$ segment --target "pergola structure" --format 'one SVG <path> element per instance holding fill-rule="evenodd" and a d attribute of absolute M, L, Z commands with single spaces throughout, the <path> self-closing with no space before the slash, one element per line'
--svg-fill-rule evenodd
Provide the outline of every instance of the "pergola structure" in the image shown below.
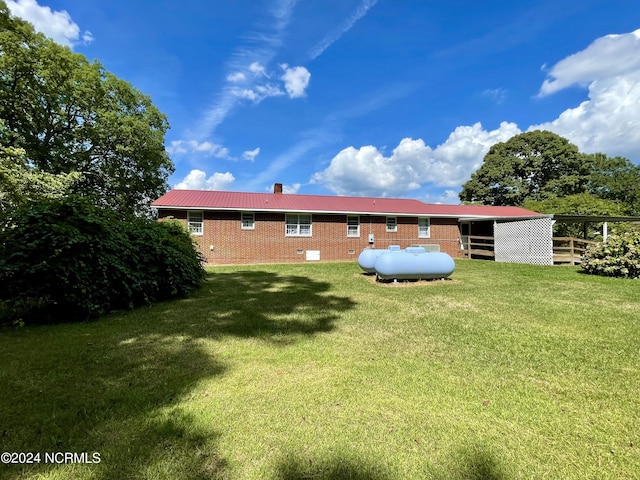
<path fill-rule="evenodd" d="M 587 231 L 589 224 L 596 223 L 602 223 L 602 232 L 603 240 L 606 240 L 608 236 L 608 224 L 624 222 L 629 223 L 640 223 L 640 216 L 618 216 L 596 215 L 576 215 L 554 214 L 551 216 L 554 221 L 562 223 L 575 223 L 583 225 L 583 235 L 586 240 L 587 236 Z"/>

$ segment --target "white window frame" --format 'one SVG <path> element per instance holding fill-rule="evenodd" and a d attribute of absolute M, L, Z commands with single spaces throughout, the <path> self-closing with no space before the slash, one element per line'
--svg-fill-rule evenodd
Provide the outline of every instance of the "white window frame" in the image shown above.
<path fill-rule="evenodd" d="M 194 235 L 202 236 L 203 234 L 204 212 L 201 210 L 187 210 L 187 227 L 190 233 Z M 192 217 L 196 217 L 195 219 Z"/>
<path fill-rule="evenodd" d="M 312 237 L 312 214 L 285 214 L 285 236 L 290 237 Z M 300 220 L 307 220 L 308 217 L 308 223 Z"/>
<path fill-rule="evenodd" d="M 430 238 L 430 218 L 428 217 L 418 217 L 418 238 Z"/>
<path fill-rule="evenodd" d="M 255 213 L 253 212 L 241 212 L 241 229 L 244 230 L 255 230 Z"/>
<path fill-rule="evenodd" d="M 360 217 L 357 215 L 347 215 L 347 237 L 360 237 Z"/>
<path fill-rule="evenodd" d="M 397 232 L 397 217 L 393 217 L 389 216 L 387 217 L 386 218 L 386 231 L 389 232 Z"/>

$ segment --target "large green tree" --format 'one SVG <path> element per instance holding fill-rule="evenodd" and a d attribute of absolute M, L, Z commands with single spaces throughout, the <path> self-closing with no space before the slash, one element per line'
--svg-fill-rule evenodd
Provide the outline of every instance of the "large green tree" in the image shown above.
<path fill-rule="evenodd" d="M 5 3 L 0 0 L 0 118 L 6 127 L 0 135 L 0 144 L 5 148 L 21 148 L 31 169 L 56 175 L 63 175 L 78 172 L 82 176 L 73 186 L 75 193 L 93 197 L 97 205 L 107 206 L 125 213 L 142 213 L 149 202 L 168 190 L 167 180 L 174 167 L 164 148 L 164 136 L 168 127 L 167 119 L 152 103 L 149 97 L 107 71 L 98 61 L 90 62 L 84 57 L 34 31 L 30 24 L 10 14 Z"/>
<path fill-rule="evenodd" d="M 587 191 L 603 199 L 614 201 L 623 206 L 625 214 L 634 215 L 640 215 L 640 166 L 634 164 L 629 160 L 623 157 L 608 157 L 602 153 L 585 155 L 585 161 L 588 165 L 591 172 L 587 186 Z"/>
<path fill-rule="evenodd" d="M 36 170 L 28 164 L 24 150 L 13 147 L 4 147 L 0 145 L 0 216 L 6 215 L 20 206 L 31 202 L 61 197 L 69 194 L 74 185 L 82 176 L 77 172 L 62 174 L 53 174 Z"/>
<path fill-rule="evenodd" d="M 485 156 L 483 164 L 464 185 L 459 198 L 465 202 L 493 205 L 522 205 L 525 200 L 541 201 L 549 198 L 566 196 L 583 192 L 588 181 L 589 170 L 577 147 L 561 136 L 548 131 L 533 131 L 516 135 L 507 141 L 493 145 Z"/>

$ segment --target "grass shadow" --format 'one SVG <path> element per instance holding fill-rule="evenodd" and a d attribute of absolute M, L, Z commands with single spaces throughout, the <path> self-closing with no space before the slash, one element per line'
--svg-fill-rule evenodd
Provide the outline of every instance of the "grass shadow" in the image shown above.
<path fill-rule="evenodd" d="M 172 323 L 183 314 L 184 308 L 190 311 L 190 336 L 212 338 L 230 335 L 245 338 L 258 338 L 269 341 L 284 342 L 294 341 L 298 336 L 306 336 L 331 331 L 340 313 L 353 308 L 356 304 L 350 298 L 329 293 L 331 288 L 331 283 L 318 281 L 304 276 L 284 275 L 262 271 L 239 271 L 241 272 L 209 274 L 202 289 L 190 298 L 171 303 L 164 311 L 166 325 L 160 328 L 170 332 Z"/>
<path fill-rule="evenodd" d="M 277 467 L 277 473 L 273 476 L 273 480 L 385 480 L 402 478 L 398 472 L 392 472 L 385 466 L 376 463 L 370 458 L 348 458 L 344 456 L 318 460 L 314 459 L 303 459 L 295 456 L 282 461 Z M 432 467 L 427 471 L 423 471 L 420 478 L 435 480 L 507 480 L 508 476 L 504 472 L 500 463 L 492 453 L 482 446 L 472 445 L 456 452 L 449 458 L 448 467 Z"/>
<path fill-rule="evenodd" d="M 471 445 L 461 449 L 452 456 L 452 461 L 457 465 L 445 472 L 436 473 L 432 478 L 438 480 L 509 480 L 496 456 L 485 447 L 481 445 Z"/>
<path fill-rule="evenodd" d="M 298 459 L 291 459 L 281 462 L 277 468 L 277 472 L 272 480 L 384 480 L 391 480 L 392 476 L 389 475 L 383 467 L 366 462 L 360 459 L 332 458 L 334 459 L 315 461 L 311 459 L 304 460 Z"/>
<path fill-rule="evenodd" d="M 33 478 L 48 474 L 56 478 L 170 478 L 174 479 L 227 478 L 226 462 L 217 451 L 218 430 L 183 409 L 180 401 L 193 395 L 202 380 L 226 374 L 228 366 L 202 344 L 229 336 L 263 339 L 285 346 L 302 337 L 331 331 L 341 311 L 353 308 L 354 301 L 330 293 L 331 284 L 308 278 L 260 271 L 210 274 L 204 286 L 190 297 L 82 323 L 40 326 L 0 330 L 0 379 L 4 392 L 0 399 L 0 443 L 2 451 L 100 453 L 100 463 L 47 463 L 1 466 L 0 478 Z"/>
<path fill-rule="evenodd" d="M 126 344 L 118 340 L 119 332 L 91 329 L 100 323 L 28 329 L 13 337 L 12 345 L 6 345 L 2 338 L 3 383 L 8 393 L 0 402 L 0 425 L 3 451 L 22 451 L 46 453 L 65 452 L 99 454 L 101 462 L 91 464 L 59 462 L 44 462 L 27 465 L 10 465 L 0 470 L 0 478 L 30 478 L 54 472 L 60 478 L 209 478 L 201 475 L 213 469 L 221 471 L 225 464 L 218 460 L 214 445 L 218 434 L 214 429 L 200 429 L 194 419 L 180 410 L 179 400 L 203 378 L 224 373 L 225 366 L 209 356 L 190 340 L 181 345 L 155 337 L 157 341 L 143 341 Z"/>

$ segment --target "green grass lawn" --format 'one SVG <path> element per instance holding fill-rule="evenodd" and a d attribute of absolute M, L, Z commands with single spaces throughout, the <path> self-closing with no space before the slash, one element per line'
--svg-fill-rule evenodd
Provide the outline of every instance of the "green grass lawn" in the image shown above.
<path fill-rule="evenodd" d="M 239 479 L 605 479 L 640 478 L 640 281 L 587 276 L 574 267 L 542 267 L 462 260 L 449 280 L 400 284 L 377 284 L 353 263 L 220 267 L 212 269 L 205 286 L 192 297 L 82 323 L 0 330 L 0 451 L 42 453 L 39 465 L 0 465 L 0 478 L 32 479 L 189 479 L 206 478 Z M 44 463 L 44 452 L 99 453 L 100 463 Z"/>

